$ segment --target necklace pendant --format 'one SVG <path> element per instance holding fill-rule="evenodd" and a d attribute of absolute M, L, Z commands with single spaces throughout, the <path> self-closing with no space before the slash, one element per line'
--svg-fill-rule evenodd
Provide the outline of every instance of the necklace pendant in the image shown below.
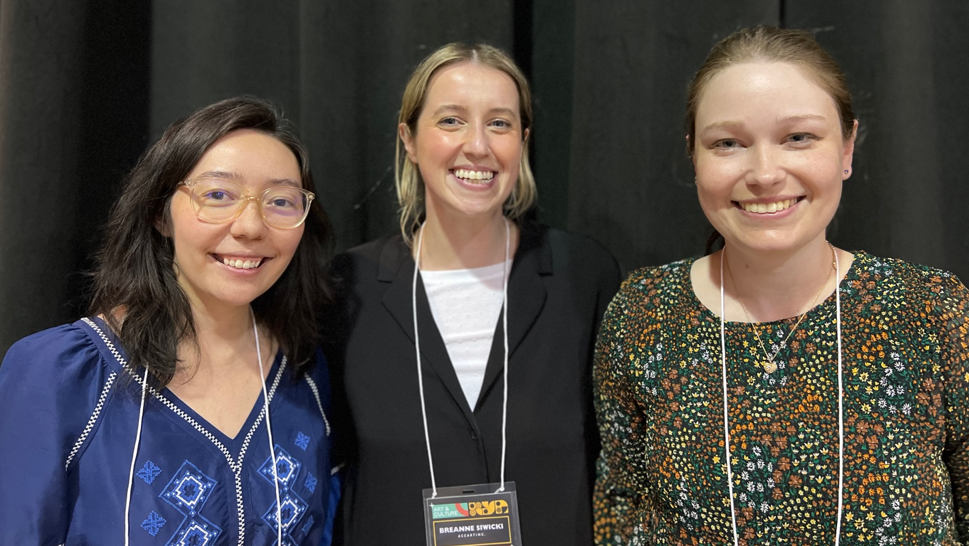
<path fill-rule="evenodd" d="M 767 374 L 771 374 L 777 370 L 777 366 L 774 362 L 770 361 L 761 361 L 760 364 Z"/>

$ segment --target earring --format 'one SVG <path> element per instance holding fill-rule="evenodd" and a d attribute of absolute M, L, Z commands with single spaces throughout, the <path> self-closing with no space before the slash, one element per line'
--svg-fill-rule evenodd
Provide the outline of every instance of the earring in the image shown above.
<path fill-rule="evenodd" d="M 844 171 L 844 175 L 845 174 L 847 175 L 849 172 L 848 168 L 847 170 L 846 168 Z"/>

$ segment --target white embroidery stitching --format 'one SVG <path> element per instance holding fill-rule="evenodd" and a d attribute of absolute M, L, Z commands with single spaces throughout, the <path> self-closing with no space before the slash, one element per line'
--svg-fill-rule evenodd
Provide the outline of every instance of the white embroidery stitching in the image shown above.
<path fill-rule="evenodd" d="M 323 408 L 317 386 L 313 380 L 308 376 L 304 376 L 304 377 L 314 395 L 325 424 L 327 437 L 329 437 L 331 433 L 331 430 L 329 422 Z"/>
<path fill-rule="evenodd" d="M 81 434 L 75 443 L 65 463 L 65 471 L 67 471 L 71 463 L 94 426 L 98 419 L 106 398 L 117 376 L 117 372 L 112 372 L 109 376 L 102 390 L 95 408 Z"/>
<path fill-rule="evenodd" d="M 261 411 L 258 417 L 248 432 L 241 448 L 238 461 L 234 461 L 230 452 L 212 433 L 153 388 L 145 384 L 143 380 L 136 374 L 131 373 L 127 362 L 109 339 L 96 323 L 86 318 L 84 320 L 99 336 L 119 364 L 144 388 L 168 408 L 187 422 L 200 433 L 210 440 L 224 455 L 234 475 L 239 531 L 239 545 L 243 546 L 245 542 L 245 526 L 244 505 L 242 493 L 242 464 L 253 434 L 262 422 L 265 412 Z M 278 371 L 268 392 L 268 403 L 271 404 L 287 363 L 287 358 L 283 356 Z M 311 385 L 311 389 L 316 393 L 315 385 Z M 113 372 L 109 385 L 113 380 L 115 374 Z M 329 426 L 327 422 L 327 431 L 329 435 Z M 273 450 L 273 445 L 268 447 Z"/>

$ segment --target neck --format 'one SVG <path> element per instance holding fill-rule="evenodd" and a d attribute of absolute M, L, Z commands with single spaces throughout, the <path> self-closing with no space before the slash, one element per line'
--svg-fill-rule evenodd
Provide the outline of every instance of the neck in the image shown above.
<path fill-rule="evenodd" d="M 500 212 L 486 217 L 448 219 L 429 211 L 424 226 L 420 261 L 422 270 L 442 270 L 467 269 L 487 266 L 502 262 L 506 256 L 506 236 L 510 239 L 509 258 L 514 255 L 518 240 L 518 230 L 514 222 L 506 220 Z"/>
<path fill-rule="evenodd" d="M 795 252 L 777 255 L 748 250 L 728 243 L 725 247 L 726 259 L 724 264 L 725 292 L 731 298 L 743 303 L 750 320 L 757 322 L 774 321 L 799 315 L 814 307 L 828 295 L 836 284 L 832 270 L 833 252 L 827 241 L 822 237 Z"/>
<path fill-rule="evenodd" d="M 179 358 L 186 366 L 185 371 L 189 373 L 189 379 L 197 372 L 204 369 L 245 366 L 253 363 L 256 357 L 252 321 L 248 306 L 235 307 L 211 306 L 190 297 L 195 328 L 195 339 L 182 339 L 178 347 Z M 272 353 L 270 337 L 260 328 L 260 339 L 264 362 Z"/>

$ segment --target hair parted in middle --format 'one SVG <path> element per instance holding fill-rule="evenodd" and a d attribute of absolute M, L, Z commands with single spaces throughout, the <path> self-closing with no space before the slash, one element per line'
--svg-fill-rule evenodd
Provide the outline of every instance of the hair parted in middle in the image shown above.
<path fill-rule="evenodd" d="M 133 366 L 146 366 L 156 384 L 163 387 L 172 379 L 178 365 L 177 347 L 181 340 L 195 341 L 196 334 L 191 306 L 177 279 L 173 241 L 157 229 L 171 222 L 169 206 L 175 190 L 217 140 L 234 131 L 246 129 L 258 131 L 283 143 L 293 154 L 300 169 L 303 190 L 315 191 L 307 153 L 290 124 L 271 104 L 253 97 L 238 97 L 211 104 L 170 125 L 158 141 L 145 151 L 127 178 L 105 226 L 105 240 L 97 259 L 90 313 L 104 318 L 118 337 Z M 313 361 L 321 333 L 317 312 L 330 300 L 331 292 L 326 275 L 333 244 L 332 226 L 318 199 L 313 199 L 303 233 L 291 262 L 277 281 L 251 304 L 256 320 L 270 331 L 298 375 Z"/>
<path fill-rule="evenodd" d="M 844 73 L 837 61 L 819 44 L 811 33 L 805 30 L 781 28 L 761 25 L 754 27 L 741 29 L 729 35 L 713 47 L 689 85 L 686 109 L 686 122 L 688 153 L 692 156 L 695 145 L 695 122 L 697 109 L 704 90 L 712 78 L 732 65 L 760 61 L 786 63 L 802 68 L 807 76 L 831 96 L 839 113 L 843 139 L 847 141 L 853 135 L 855 119 L 851 103 L 851 94 L 846 85 Z"/>
<path fill-rule="evenodd" d="M 529 139 L 525 131 L 531 132 L 533 123 L 533 113 L 530 87 L 523 73 L 509 56 L 498 48 L 485 44 L 470 45 L 456 42 L 440 47 L 423 60 L 411 75 L 403 94 L 398 124 L 406 124 L 412 135 L 416 135 L 418 119 L 422 112 L 426 100 L 430 80 L 437 71 L 445 67 L 465 62 L 477 63 L 504 72 L 515 82 L 518 91 L 523 140 L 523 148 L 517 182 L 504 206 L 504 215 L 513 220 L 517 220 L 533 207 L 537 197 L 537 189 L 529 161 Z M 395 169 L 396 188 L 400 210 L 400 227 L 405 241 L 411 245 L 414 233 L 421 223 L 425 214 L 424 201 L 425 186 L 417 166 L 408 159 L 402 139 L 398 133 L 396 146 Z"/>

